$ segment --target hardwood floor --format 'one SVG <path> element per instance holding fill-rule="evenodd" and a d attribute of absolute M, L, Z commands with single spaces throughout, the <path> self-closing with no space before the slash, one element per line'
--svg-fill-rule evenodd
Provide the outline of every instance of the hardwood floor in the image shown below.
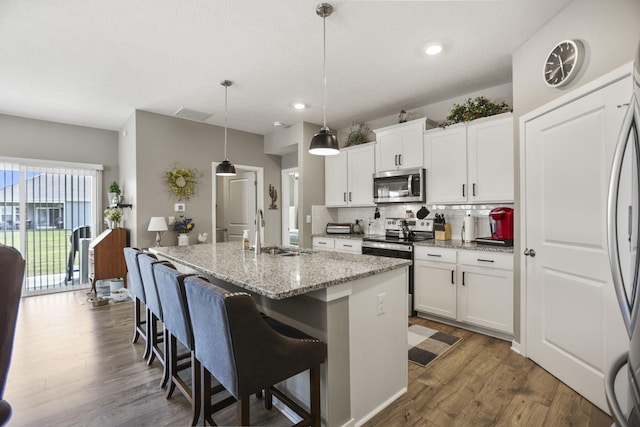
<path fill-rule="evenodd" d="M 179 392 L 167 401 L 159 384 L 162 371 L 157 361 L 150 368 L 142 359 L 143 341 L 131 345 L 133 309 L 131 301 L 99 308 L 90 308 L 83 291 L 24 298 L 21 304 L 13 356 L 5 397 L 14 408 L 10 426 L 187 426 L 190 419 L 190 405 Z M 460 329 L 417 318 L 411 321 L 464 338 L 456 348 L 427 368 L 409 364 L 409 391 L 366 425 L 371 426 L 596 426 L 610 426 L 613 420 L 535 364 L 511 351 L 509 343 Z M 276 410 L 268 411 L 254 397 L 251 410 L 254 425 L 287 426 L 290 422 Z M 235 408 L 228 408 L 214 418 L 221 426 L 235 423 Z"/>

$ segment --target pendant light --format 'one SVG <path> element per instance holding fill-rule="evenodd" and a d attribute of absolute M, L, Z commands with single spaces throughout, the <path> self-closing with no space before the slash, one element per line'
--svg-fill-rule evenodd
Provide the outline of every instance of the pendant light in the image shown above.
<path fill-rule="evenodd" d="M 219 163 L 216 169 L 216 176 L 236 176 L 235 166 L 229 162 L 227 155 L 227 118 L 228 120 L 227 111 L 227 93 L 228 87 L 232 85 L 232 81 L 224 80 L 219 83 L 225 87 L 225 120 L 224 137 L 225 159 L 223 162 Z"/>
<path fill-rule="evenodd" d="M 339 145 L 336 137 L 326 125 L 326 39 L 326 17 L 331 15 L 333 11 L 333 6 L 327 3 L 322 3 L 316 6 L 316 14 L 323 18 L 323 56 L 324 78 L 324 90 L 323 113 L 324 119 L 323 126 L 317 134 L 312 139 L 308 153 L 325 156 L 339 154 Z"/>

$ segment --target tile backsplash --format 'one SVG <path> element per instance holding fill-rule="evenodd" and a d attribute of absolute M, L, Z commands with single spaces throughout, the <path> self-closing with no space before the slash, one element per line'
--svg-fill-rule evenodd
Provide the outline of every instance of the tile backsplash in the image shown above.
<path fill-rule="evenodd" d="M 453 239 L 460 240 L 463 221 L 463 217 L 469 214 L 476 218 L 476 237 L 490 237 L 489 212 L 495 207 L 507 207 L 514 208 L 513 204 L 464 205 L 433 205 L 411 204 L 399 204 L 379 205 L 380 219 L 374 219 L 375 207 L 359 208 L 327 208 L 323 206 L 312 206 L 312 234 L 324 233 L 327 222 L 346 222 L 353 223 L 360 219 L 366 234 L 384 234 L 384 218 L 407 218 L 407 210 L 412 210 L 413 217 L 422 206 L 426 206 L 430 212 L 427 218 L 433 218 L 436 213 L 444 214 L 447 222 L 451 225 Z"/>

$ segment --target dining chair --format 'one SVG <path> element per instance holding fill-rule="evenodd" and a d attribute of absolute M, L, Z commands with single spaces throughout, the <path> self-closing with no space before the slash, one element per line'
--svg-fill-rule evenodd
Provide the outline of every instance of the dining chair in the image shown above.
<path fill-rule="evenodd" d="M 303 419 L 298 425 L 320 426 L 321 421 L 320 406 L 320 365 L 325 361 L 327 353 L 326 344 L 274 319 L 267 320 L 258 310 L 250 295 L 242 292 L 231 293 L 197 276 L 190 276 L 183 279 L 190 319 L 193 329 L 196 359 L 200 362 L 202 371 L 201 382 L 203 422 L 215 425 L 212 415 L 230 403 L 237 402 L 238 425 L 250 425 L 249 396 L 266 389 L 265 406 L 270 410 L 272 394 Z M 310 377 L 309 399 L 310 405 L 308 411 L 296 403 L 273 385 L 308 370 Z M 211 375 L 233 396 L 211 406 Z M 299 338 L 288 337 L 277 330 L 280 326 Z"/>
<path fill-rule="evenodd" d="M 184 288 L 184 278 L 188 276 L 179 272 L 170 264 L 157 263 L 153 266 L 158 293 L 163 310 L 163 315 L 165 332 L 165 362 L 169 368 L 169 375 L 166 398 L 170 398 L 176 388 L 185 396 L 192 406 L 192 425 L 196 425 L 200 414 L 201 395 L 200 390 L 200 364 L 195 358 L 195 351 L 193 335 Z M 191 386 L 179 376 L 179 372 L 191 366 Z M 178 356 L 178 341 L 189 351 L 186 355 Z M 187 357 L 190 359 L 184 363 L 179 363 Z"/>
<path fill-rule="evenodd" d="M 149 340 L 151 349 L 150 354 L 147 360 L 147 364 L 151 365 L 156 357 L 163 367 L 163 375 L 161 381 L 161 387 L 165 387 L 167 383 L 169 374 L 164 351 L 160 348 L 160 344 L 164 342 L 164 333 L 159 336 L 158 331 L 158 321 L 163 322 L 163 312 L 162 307 L 157 290 L 156 280 L 154 275 L 153 266 L 158 263 L 169 263 L 166 261 L 159 261 L 155 255 L 147 253 L 142 253 L 137 257 L 146 298 L 146 302 L 151 314 L 147 321 L 147 339 Z"/>
<path fill-rule="evenodd" d="M 8 421 L 11 416 L 11 407 L 8 402 L 4 400 L 4 393 L 10 364 L 18 312 L 24 275 L 25 265 L 25 261 L 18 250 L 12 247 L 0 245 L 0 425 L 4 425 Z"/>
<path fill-rule="evenodd" d="M 143 285 L 137 258 L 142 253 L 138 248 L 126 247 L 123 250 L 129 278 L 128 279 L 129 289 L 134 298 L 134 327 L 132 343 L 136 343 L 141 336 L 145 342 L 145 350 L 144 359 L 148 358 L 150 350 L 149 341 L 147 340 L 146 321 L 141 318 L 141 304 L 145 304 L 145 319 L 149 319 L 149 310 L 146 303 L 146 298 Z"/>

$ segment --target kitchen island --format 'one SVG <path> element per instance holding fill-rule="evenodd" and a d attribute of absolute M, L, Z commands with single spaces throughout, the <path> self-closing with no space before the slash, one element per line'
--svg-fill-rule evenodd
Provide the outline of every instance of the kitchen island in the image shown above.
<path fill-rule="evenodd" d="M 217 285 L 232 291 L 242 290 L 251 294 L 259 308 L 270 316 L 299 329 L 326 342 L 328 349 L 327 361 L 322 366 L 322 425 L 333 426 L 361 425 L 407 391 L 407 306 L 406 302 L 409 261 L 398 259 L 350 254 L 301 250 L 267 252 L 258 254 L 243 250 L 240 241 L 224 243 L 152 248 L 152 252 L 160 258 L 170 260 L 181 272 L 201 274 Z M 308 397 L 308 376 L 304 373 L 284 382 L 281 386 L 306 407 Z"/>

